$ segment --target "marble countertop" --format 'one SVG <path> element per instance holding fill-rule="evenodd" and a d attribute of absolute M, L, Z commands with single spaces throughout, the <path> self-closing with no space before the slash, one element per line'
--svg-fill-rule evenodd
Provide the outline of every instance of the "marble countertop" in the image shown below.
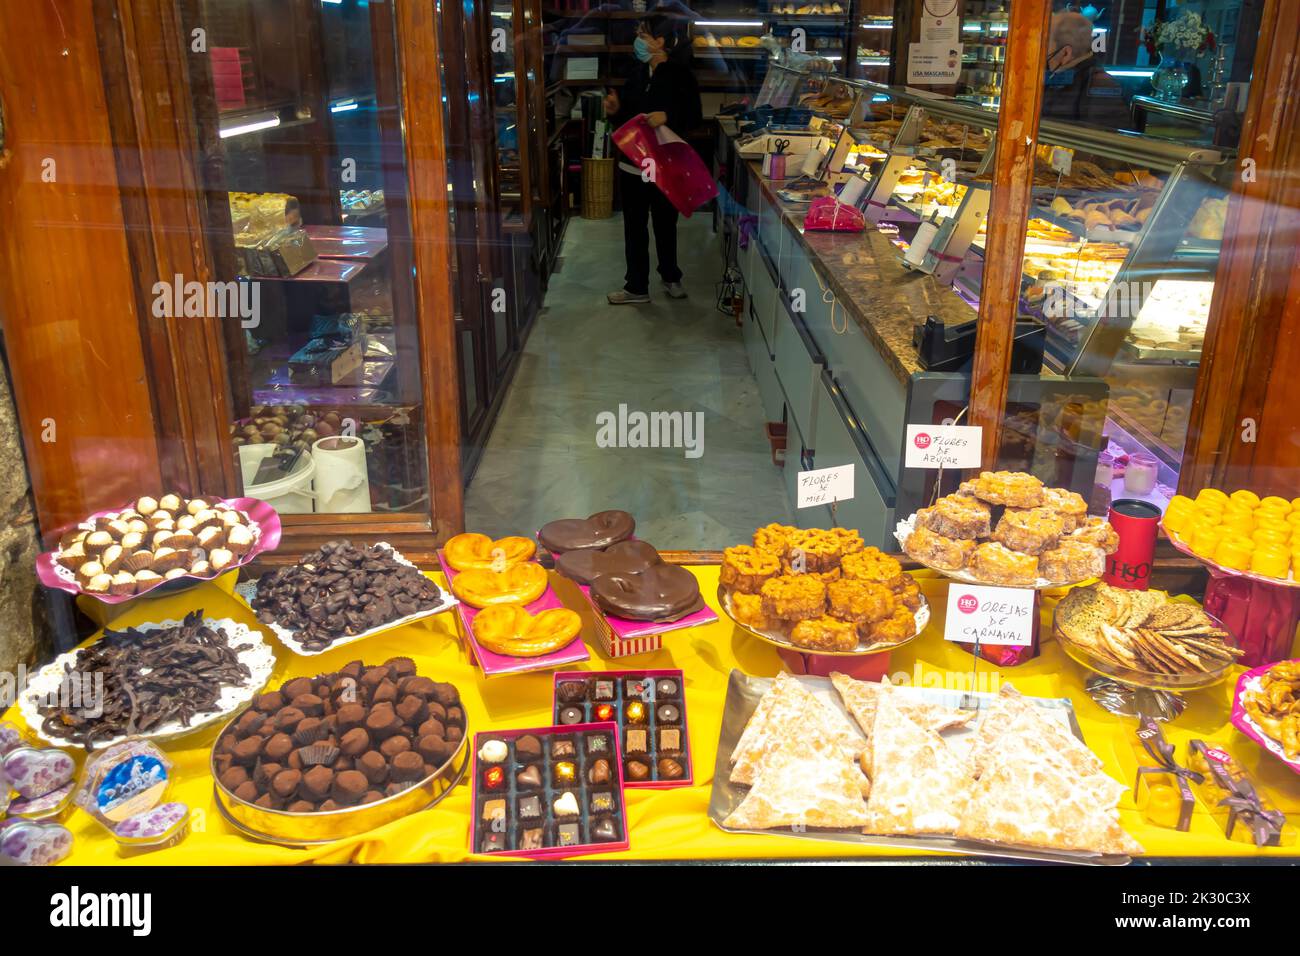
<path fill-rule="evenodd" d="M 913 374 L 922 370 L 912 343 L 913 326 L 933 314 L 946 324 L 966 323 L 977 315 L 953 290 L 926 274 L 906 269 L 900 262 L 901 253 L 891 240 L 869 224 L 863 233 L 805 231 L 802 224 L 809 205 L 783 202 L 776 194 L 784 182 L 764 179 L 755 160 L 744 164 L 768 201 L 781 211 L 787 228 L 810 255 L 818 275 L 831 288 L 840 304 L 855 321 L 904 386 Z"/>

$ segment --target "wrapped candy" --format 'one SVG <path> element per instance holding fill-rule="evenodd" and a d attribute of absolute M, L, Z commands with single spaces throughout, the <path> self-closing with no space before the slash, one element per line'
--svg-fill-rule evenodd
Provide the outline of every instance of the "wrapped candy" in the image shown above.
<path fill-rule="evenodd" d="M 1190 828 L 1196 797 L 1190 784 L 1204 782 L 1202 773 L 1179 766 L 1175 759 L 1175 747 L 1166 740 L 1158 722 L 1154 718 L 1147 716 L 1141 719 L 1137 733 L 1138 758 L 1139 762 L 1134 787 L 1134 799 L 1147 820 L 1154 825 L 1186 832 Z M 1153 761 L 1154 765 L 1142 766 L 1144 758 Z"/>
<path fill-rule="evenodd" d="M 1254 844 L 1259 847 L 1293 845 L 1296 840 L 1296 829 L 1271 799 L 1229 753 L 1202 740 L 1193 740 L 1189 745 L 1189 766 L 1204 777 L 1197 789 L 1198 794 L 1228 839 Z"/>

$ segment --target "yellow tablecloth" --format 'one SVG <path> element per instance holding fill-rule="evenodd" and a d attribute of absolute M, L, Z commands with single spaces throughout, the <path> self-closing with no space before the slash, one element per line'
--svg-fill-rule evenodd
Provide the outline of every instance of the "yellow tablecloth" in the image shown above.
<path fill-rule="evenodd" d="M 631 847 L 626 852 L 596 855 L 593 860 L 640 859 L 866 857 L 917 855 L 917 850 L 886 851 L 881 848 L 776 836 L 734 835 L 719 831 L 706 816 L 728 676 L 734 667 L 755 676 L 773 676 L 782 668 L 775 649 L 737 630 L 720 612 L 718 623 L 668 635 L 665 650 L 625 660 L 605 660 L 591 641 L 589 669 L 680 668 L 684 673 L 695 782 L 690 788 L 626 791 Z M 215 806 L 207 760 L 216 726 L 165 746 L 176 765 L 172 798 L 186 801 L 194 810 L 194 832 L 177 847 L 129 858 L 120 857 L 113 839 L 91 818 L 77 809 L 67 821 L 77 840 L 70 863 L 86 865 L 132 863 L 182 865 L 324 863 L 407 863 L 490 859 L 469 852 L 470 789 L 463 784 L 436 806 L 366 834 L 323 847 L 292 849 L 251 841 L 227 824 Z M 464 700 L 471 735 L 481 730 L 551 725 L 551 672 L 483 679 L 460 646 L 453 612 L 317 656 L 299 658 L 267 636 L 276 649 L 275 686 L 291 677 L 335 670 L 356 658 L 375 664 L 398 654 L 413 657 L 421 673 L 456 684 Z M 999 673 L 1021 691 L 1034 696 L 1071 697 L 1086 740 L 1115 778 L 1130 784 L 1134 760 L 1129 742 L 1135 720 L 1111 716 L 1088 698 L 1082 686 L 1087 674 L 1050 641 L 1037 660 Z M 1300 778 L 1229 725 L 1228 717 L 1234 679 L 1190 696 L 1187 711 L 1165 729 L 1182 756 L 1186 741 L 1197 736 L 1225 744 L 1280 801 L 1287 812 L 1300 812 Z M 1149 827 L 1131 804 L 1121 810 L 1125 827 L 1155 856 L 1300 856 L 1300 848 L 1259 849 L 1226 839 L 1199 802 L 1189 834 Z M 924 635 L 892 656 L 890 674 L 919 677 L 970 672 L 972 657 L 942 640 L 946 582 L 923 573 L 919 576 L 932 605 L 932 622 Z M 135 601 L 113 619 L 117 627 L 182 616 L 191 609 L 256 624 L 253 613 L 224 587 L 212 582 L 178 595 Z M 717 567 L 694 568 L 709 604 L 715 603 Z M 584 608 L 584 635 L 593 634 L 589 610 Z M 1044 633 L 1050 633 L 1050 598 L 1044 610 Z M 22 724 L 15 709 L 6 716 Z"/>

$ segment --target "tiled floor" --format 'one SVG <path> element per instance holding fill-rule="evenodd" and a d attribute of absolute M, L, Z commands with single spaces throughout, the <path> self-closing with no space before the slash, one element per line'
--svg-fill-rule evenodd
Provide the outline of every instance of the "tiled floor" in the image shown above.
<path fill-rule="evenodd" d="M 613 508 L 629 509 L 638 519 L 638 535 L 663 549 L 719 548 L 748 539 L 755 526 L 774 521 L 793 523 L 778 469 L 771 462 L 756 385 L 748 367 L 738 326 L 715 309 L 715 284 L 721 275 L 721 251 L 707 214 L 679 221 L 679 253 L 688 299 L 670 300 L 652 272 L 651 305 L 609 307 L 604 295 L 621 287 L 624 269 L 621 219 L 570 221 L 556 274 L 466 498 L 466 529 L 497 535 L 531 533 L 548 520 Z M 597 415 L 618 414 L 620 403 L 629 411 L 703 413 L 702 455 L 689 459 L 682 447 L 599 447 Z"/>

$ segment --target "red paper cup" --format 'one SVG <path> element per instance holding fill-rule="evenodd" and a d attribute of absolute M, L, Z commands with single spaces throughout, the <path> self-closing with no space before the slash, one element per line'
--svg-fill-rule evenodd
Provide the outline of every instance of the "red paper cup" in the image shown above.
<path fill-rule="evenodd" d="M 1138 499 L 1120 499 L 1113 502 L 1107 519 L 1119 536 L 1119 549 L 1108 557 L 1103 581 L 1114 587 L 1143 590 L 1149 587 L 1156 538 L 1161 512 L 1156 506 Z"/>

